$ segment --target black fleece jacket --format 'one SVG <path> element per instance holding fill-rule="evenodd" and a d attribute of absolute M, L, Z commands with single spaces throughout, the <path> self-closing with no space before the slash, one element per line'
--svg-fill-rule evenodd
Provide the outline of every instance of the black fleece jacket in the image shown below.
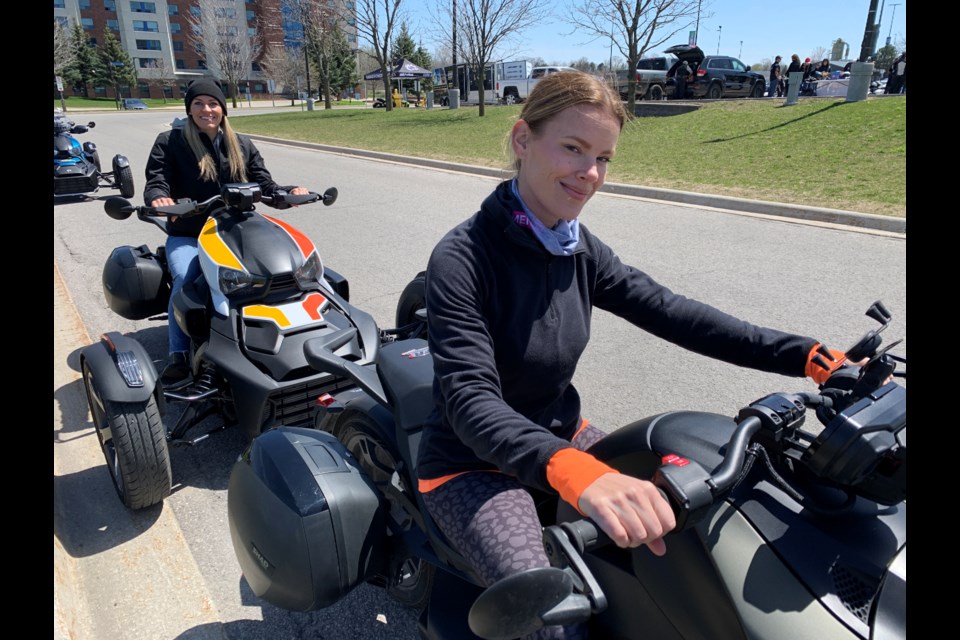
<path fill-rule="evenodd" d="M 592 309 L 596 307 L 621 316 L 638 327 L 684 348 L 738 365 L 802 378 L 809 353 L 818 341 L 750 324 L 704 304 L 673 293 L 644 273 L 621 262 L 614 252 L 580 223 L 580 242 L 573 256 L 560 257 L 549 254 L 531 234 L 513 221 L 513 211 L 523 211 L 506 181 L 485 199 L 479 212 L 450 231 L 433 250 L 426 273 L 426 304 L 429 321 L 429 345 L 434 361 L 434 399 L 437 407 L 424 429 L 419 449 L 417 476 L 427 481 L 463 471 L 499 469 L 529 486 L 550 490 L 545 467 L 554 454 L 567 447 L 580 422 L 580 398 L 572 382 L 577 363 L 589 340 Z"/>
<path fill-rule="evenodd" d="M 169 197 L 175 200 L 185 198 L 201 201 L 218 194 L 223 184 L 234 182 L 231 175 L 224 137 L 222 133 L 216 139 L 217 145 L 204 134 L 199 136 L 215 160 L 219 170 L 219 180 L 214 182 L 200 180 L 198 160 L 187 143 L 182 130 L 182 126 L 191 126 L 187 121 L 181 121 L 180 125 L 158 134 L 147 161 L 144 200 L 147 207 L 156 198 Z M 259 183 L 263 195 L 270 195 L 281 189 L 289 190 L 293 187 L 282 187 L 273 180 L 258 150 L 248 137 L 237 135 L 246 165 L 248 181 Z M 207 216 L 186 217 L 167 224 L 170 235 L 198 237 Z"/>

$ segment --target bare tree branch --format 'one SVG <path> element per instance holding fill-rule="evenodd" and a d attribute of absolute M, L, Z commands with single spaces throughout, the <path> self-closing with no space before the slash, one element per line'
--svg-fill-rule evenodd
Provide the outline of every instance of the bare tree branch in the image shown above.
<path fill-rule="evenodd" d="M 373 50 L 373 54 L 379 65 L 382 76 L 386 100 L 386 111 L 392 110 L 392 102 L 389 98 L 390 94 L 390 69 L 392 61 L 389 56 L 392 32 L 400 17 L 400 9 L 402 0 L 357 0 L 356 5 L 357 16 L 356 23 L 358 35 L 369 43 Z"/>
<path fill-rule="evenodd" d="M 248 36 L 245 15 L 238 16 L 237 3 L 220 0 L 204 0 L 195 4 L 197 11 L 190 13 L 188 20 L 190 27 L 187 39 L 206 56 L 208 68 L 220 72 L 227 84 L 233 107 L 237 107 L 237 95 L 239 91 L 239 82 L 247 78 L 251 72 L 251 65 L 259 56 L 261 49 L 259 28 L 255 36 Z"/>
<path fill-rule="evenodd" d="M 626 59 L 628 69 L 636 69 L 637 64 L 644 53 L 665 43 L 678 32 L 690 26 L 704 4 L 698 0 L 572 0 L 566 21 L 573 26 L 575 31 L 599 38 L 612 38 L 614 45 Z M 636 73 L 628 73 L 628 112 L 633 114 L 636 100 Z"/>
<path fill-rule="evenodd" d="M 72 42 L 70 33 L 56 18 L 54 21 L 54 76 L 59 76 L 63 75 L 64 70 L 73 64 L 75 57 L 75 53 Z"/>

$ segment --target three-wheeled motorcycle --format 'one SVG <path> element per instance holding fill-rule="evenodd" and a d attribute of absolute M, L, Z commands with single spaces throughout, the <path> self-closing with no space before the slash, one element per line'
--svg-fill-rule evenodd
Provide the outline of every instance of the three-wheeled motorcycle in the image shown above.
<path fill-rule="evenodd" d="M 54 197 L 63 197 L 84 196 L 98 192 L 100 188 L 107 187 L 119 190 L 122 197 L 129 198 L 134 195 L 135 189 L 132 171 L 129 161 L 124 155 L 116 154 L 112 160 L 112 171 L 104 173 L 101 169 L 101 162 L 96 145 L 89 140 L 81 144 L 74 136 L 85 133 L 96 126 L 92 120 L 85 125 L 75 123 L 62 114 L 54 114 Z"/>

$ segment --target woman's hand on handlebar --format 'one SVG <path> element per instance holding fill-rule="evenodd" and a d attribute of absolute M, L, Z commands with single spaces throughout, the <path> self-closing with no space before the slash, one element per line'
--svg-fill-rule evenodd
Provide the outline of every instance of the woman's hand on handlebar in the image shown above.
<path fill-rule="evenodd" d="M 305 195 L 311 193 L 308 189 L 300 186 L 296 186 L 290 191 L 291 195 Z"/>
<path fill-rule="evenodd" d="M 669 504 L 654 484 L 625 474 L 608 473 L 599 477 L 582 492 L 578 506 L 581 512 L 595 521 L 614 543 L 623 548 L 631 548 L 646 544 L 655 555 L 662 556 L 667 551 L 662 537 L 676 526 L 675 516 Z"/>
<path fill-rule="evenodd" d="M 154 208 L 169 206 L 176 204 L 172 198 L 168 197 L 160 197 L 155 199 L 151 202 L 150 206 Z M 174 222 L 179 216 L 169 216 L 170 222 Z"/>

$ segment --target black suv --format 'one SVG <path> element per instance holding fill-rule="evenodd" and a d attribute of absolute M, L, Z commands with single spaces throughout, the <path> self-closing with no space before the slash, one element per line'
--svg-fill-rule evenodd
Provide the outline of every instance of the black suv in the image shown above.
<path fill-rule="evenodd" d="M 693 80 L 688 82 L 684 98 L 697 98 L 718 99 L 726 97 L 745 97 L 760 98 L 766 94 L 766 80 L 763 74 L 753 71 L 738 59 L 730 56 L 714 55 L 705 56 L 699 47 L 683 44 L 671 47 L 664 52 L 677 56 L 678 60 L 667 73 L 668 78 L 666 88 L 667 97 L 672 98 L 675 88 L 674 72 L 683 60 L 687 61 L 693 72 Z"/>

